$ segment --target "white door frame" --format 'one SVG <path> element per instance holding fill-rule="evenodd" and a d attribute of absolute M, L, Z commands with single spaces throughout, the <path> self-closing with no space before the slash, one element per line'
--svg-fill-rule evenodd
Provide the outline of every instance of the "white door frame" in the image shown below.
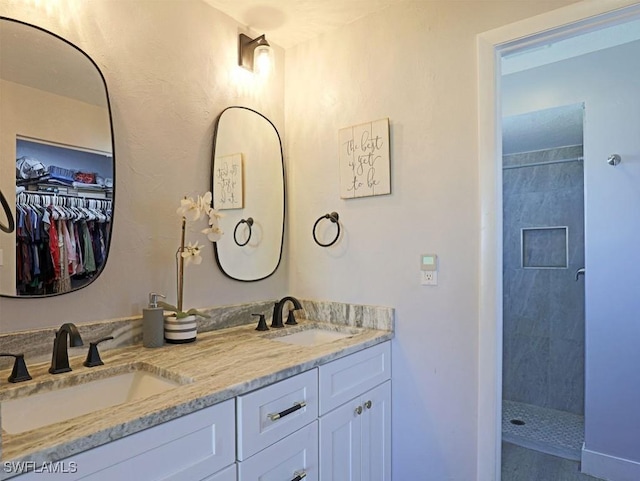
<path fill-rule="evenodd" d="M 640 0 L 585 0 L 584 1 L 483 33 L 477 36 L 478 72 L 478 135 L 481 237 L 480 242 L 479 341 L 477 471 L 477 481 L 499 481 L 501 464 L 502 349 L 502 169 L 500 85 L 500 58 L 505 52 L 531 47 L 548 41 L 552 38 L 566 38 L 611 24 L 622 23 L 640 12 Z"/>

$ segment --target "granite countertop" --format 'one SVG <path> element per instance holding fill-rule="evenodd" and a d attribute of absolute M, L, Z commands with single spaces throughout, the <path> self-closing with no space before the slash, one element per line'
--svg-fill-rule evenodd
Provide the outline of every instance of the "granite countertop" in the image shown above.
<path fill-rule="evenodd" d="M 3 382 L 0 392 L 0 402 L 28 394 L 139 369 L 159 374 L 183 384 L 175 388 L 148 398 L 122 404 L 51 425 L 18 434 L 2 433 L 2 461 L 29 461 L 38 464 L 59 460 L 237 396 L 387 340 L 393 338 L 393 332 L 300 320 L 299 325 L 266 332 L 257 332 L 252 325 L 228 328 L 199 334 L 196 343 L 169 346 L 153 349 L 136 346 L 104 351 L 101 355 L 105 366 L 89 368 L 83 366 L 84 357 L 70 358 L 72 372 L 55 375 L 48 374 L 49 362 L 28 366 L 34 380 L 10 385 Z M 301 346 L 275 341 L 271 338 L 316 326 L 320 324 L 323 328 L 350 333 L 349 337 L 314 346 Z M 0 373 L 0 379 L 7 379 L 9 370 Z"/>

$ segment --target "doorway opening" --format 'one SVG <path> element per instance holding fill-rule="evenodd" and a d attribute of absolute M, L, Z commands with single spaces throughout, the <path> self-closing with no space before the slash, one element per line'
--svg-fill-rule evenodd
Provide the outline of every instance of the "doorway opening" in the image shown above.
<path fill-rule="evenodd" d="M 541 66 L 615 47 L 620 44 L 638 42 L 623 35 L 608 35 L 617 45 L 600 45 L 587 51 L 579 51 L 578 44 L 609 27 L 630 25 L 640 17 L 640 7 L 637 2 L 616 2 L 617 9 L 602 4 L 574 5 L 480 35 L 478 41 L 479 63 L 479 137 L 482 226 L 481 249 L 479 374 L 478 479 L 500 480 L 502 435 L 503 390 L 510 391 L 506 372 L 509 368 L 502 360 L 503 348 L 509 349 L 506 337 L 510 328 L 503 307 L 507 287 L 503 288 L 503 274 L 506 267 L 503 262 L 503 186 L 502 117 L 541 110 L 556 106 L 583 102 L 580 98 L 556 99 L 553 92 L 536 92 L 527 108 L 515 113 L 502 110 L 501 97 L 505 83 L 503 58 L 527 51 L 543 57 L 552 51 L 555 44 L 574 44 L 562 57 L 541 61 Z M 525 237 L 534 248 L 539 242 L 551 248 L 526 253 L 530 267 L 542 271 L 541 266 L 551 266 L 574 276 L 581 267 L 589 267 L 589 246 L 586 250 L 585 266 L 577 267 L 574 272 L 571 263 L 562 258 L 561 242 L 571 236 L 572 226 L 556 225 L 529 225 L 527 232 L 520 228 L 520 263 L 523 257 L 522 244 Z M 632 448 L 612 438 L 606 440 L 612 448 L 611 452 L 593 452 L 583 446 L 581 451 L 582 471 L 601 477 L 611 476 L 612 471 L 637 474 L 638 464 L 630 460 L 636 459 Z M 606 171 L 607 157 L 601 146 L 587 145 L 588 134 L 585 130 L 584 162 L 591 157 L 602 164 L 584 175 L 587 182 L 606 177 L 617 177 L 617 187 L 622 184 L 620 174 L 608 175 L 613 171 Z M 605 417 L 595 415 L 594 404 L 603 400 L 600 395 L 590 407 L 588 395 L 585 402 L 587 446 L 593 433 L 605 432 L 600 428 L 617 419 L 610 409 Z M 586 288 L 587 334 L 589 330 L 589 293 L 599 295 L 594 289 L 590 290 L 589 277 L 580 275 L 574 286 L 584 283 Z M 526 426 L 530 423 L 520 415 L 513 415 L 506 421 L 512 426 Z M 591 116 L 590 102 L 586 102 L 586 125 L 597 116 Z M 596 120 L 594 130 L 603 131 L 603 120 Z M 615 105 L 627 115 L 625 102 L 618 101 Z M 587 341 L 587 375 L 589 375 L 589 345 Z M 618 136 L 609 134 L 608 145 Z M 526 326 L 533 329 L 536 324 L 530 323 Z M 590 375 L 600 375 L 596 369 Z M 599 91 L 607 90 L 602 84 Z M 614 269 L 609 262 L 606 268 Z M 615 451 L 624 455 L 616 457 Z M 628 475 L 626 479 L 638 479 Z M 636 174 L 630 170 L 629 177 Z M 590 279 L 595 279 L 595 270 Z"/>

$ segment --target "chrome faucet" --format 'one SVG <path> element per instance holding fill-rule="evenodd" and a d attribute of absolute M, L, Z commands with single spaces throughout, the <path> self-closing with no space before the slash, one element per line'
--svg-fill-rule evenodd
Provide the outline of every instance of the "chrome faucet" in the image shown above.
<path fill-rule="evenodd" d="M 56 332 L 53 347 L 52 362 L 48 373 L 55 374 L 72 371 L 69 365 L 68 352 L 68 348 L 67 344 L 69 338 L 69 343 L 71 347 L 76 347 L 84 345 L 82 339 L 76 326 L 72 323 L 64 323 Z"/>
<path fill-rule="evenodd" d="M 289 311 L 288 318 L 286 322 L 287 325 L 297 324 L 294 316 L 293 311 L 302 309 L 302 306 L 299 301 L 295 298 L 291 296 L 288 296 L 283 298 L 279 301 L 275 303 L 273 313 L 271 327 L 274 328 L 280 328 L 284 327 L 282 316 L 282 312 L 284 307 L 287 302 L 292 301 L 294 308 Z"/>

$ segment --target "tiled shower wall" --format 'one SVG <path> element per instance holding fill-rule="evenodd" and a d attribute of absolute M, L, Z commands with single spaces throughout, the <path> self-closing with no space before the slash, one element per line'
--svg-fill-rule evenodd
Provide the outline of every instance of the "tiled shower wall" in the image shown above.
<path fill-rule="evenodd" d="M 504 237 L 503 374 L 503 398 L 584 415 L 584 329 L 585 323 L 584 278 L 575 281 L 576 271 L 584 265 L 584 182 L 582 161 L 503 170 Z M 557 227 L 566 225 L 568 238 L 568 262 L 566 267 L 554 268 L 524 268 L 522 264 L 521 232 L 523 228 Z M 553 265 L 564 264 L 565 246 L 563 230 L 533 232 L 527 241 L 525 258 L 538 260 L 533 265 Z M 582 146 L 506 155 L 503 159 L 503 165 L 508 166 L 559 159 L 568 159 L 582 156 Z"/>

